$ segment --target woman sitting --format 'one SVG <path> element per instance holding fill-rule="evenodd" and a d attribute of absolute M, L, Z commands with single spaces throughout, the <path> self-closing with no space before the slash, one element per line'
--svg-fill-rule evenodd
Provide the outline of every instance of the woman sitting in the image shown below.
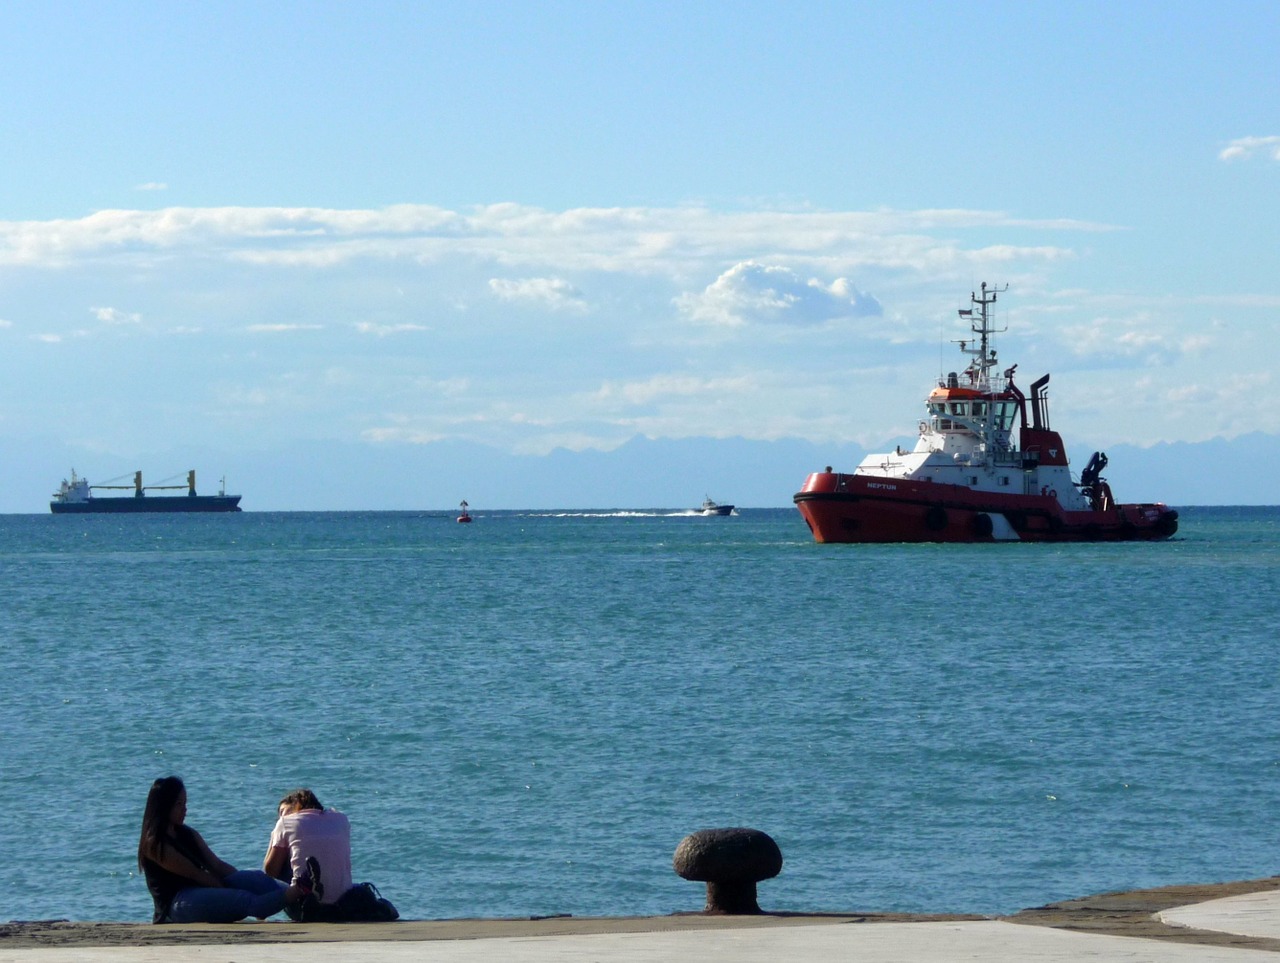
<path fill-rule="evenodd" d="M 303 886 L 288 886 L 258 870 L 239 871 L 216 856 L 197 831 L 186 825 L 187 796 L 183 781 L 174 775 L 155 780 L 148 794 L 138 849 L 138 862 L 154 902 L 153 923 L 231 923 L 251 916 L 262 919 L 280 912 L 288 904 L 298 903 L 311 891 Z"/>

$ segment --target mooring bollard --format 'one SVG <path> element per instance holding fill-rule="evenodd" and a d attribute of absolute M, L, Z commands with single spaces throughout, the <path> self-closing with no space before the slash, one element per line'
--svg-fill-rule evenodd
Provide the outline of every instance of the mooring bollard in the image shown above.
<path fill-rule="evenodd" d="M 706 913 L 736 915 L 758 914 L 762 913 L 757 902 L 757 883 L 777 876 L 784 864 L 780 849 L 771 837 L 760 831 L 748 828 L 703 829 L 686 836 L 676 848 L 673 859 L 673 868 L 678 875 L 687 880 L 706 882 L 707 889 Z"/>

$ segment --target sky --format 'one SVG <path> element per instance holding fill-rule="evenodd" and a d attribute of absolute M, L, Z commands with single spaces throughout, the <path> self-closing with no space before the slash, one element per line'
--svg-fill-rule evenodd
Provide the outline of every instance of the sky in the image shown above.
<path fill-rule="evenodd" d="M 178 441 L 215 457 L 273 452 L 299 440 L 343 452 L 467 440 L 520 456 L 613 451 L 631 439 L 728 439 L 876 446 L 912 434 L 937 376 L 961 366 L 953 342 L 969 333 L 956 314 L 983 281 L 1000 286 L 998 351 L 1025 384 L 1049 371 L 1053 426 L 1098 448 L 1280 434 L 1274 388 L 1280 308 L 1280 4 L 1257 3 L 628 3 L 176 3 L 171 2 L 8 4 L 0 17 L 0 449 L 76 454 L 82 475 L 120 474 Z M 71 465 L 37 466 L 52 486 Z"/>

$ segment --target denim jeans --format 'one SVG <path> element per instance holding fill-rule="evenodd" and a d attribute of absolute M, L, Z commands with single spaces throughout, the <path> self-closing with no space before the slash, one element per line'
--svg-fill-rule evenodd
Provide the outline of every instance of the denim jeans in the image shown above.
<path fill-rule="evenodd" d="M 258 870 L 241 870 L 225 878 L 223 888 L 209 887 L 191 887 L 180 890 L 169 905 L 168 920 L 174 923 L 231 923 L 251 916 L 262 919 L 275 914 L 284 909 L 286 884 Z"/>

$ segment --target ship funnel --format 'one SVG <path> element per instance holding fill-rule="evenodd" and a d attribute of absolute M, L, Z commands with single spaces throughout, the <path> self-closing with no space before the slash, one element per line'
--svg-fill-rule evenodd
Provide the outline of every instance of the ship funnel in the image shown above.
<path fill-rule="evenodd" d="M 1031 385 L 1030 394 L 1033 428 L 1038 429 L 1048 429 L 1047 404 L 1042 389 L 1050 381 L 1050 375 L 1046 374 Z"/>

